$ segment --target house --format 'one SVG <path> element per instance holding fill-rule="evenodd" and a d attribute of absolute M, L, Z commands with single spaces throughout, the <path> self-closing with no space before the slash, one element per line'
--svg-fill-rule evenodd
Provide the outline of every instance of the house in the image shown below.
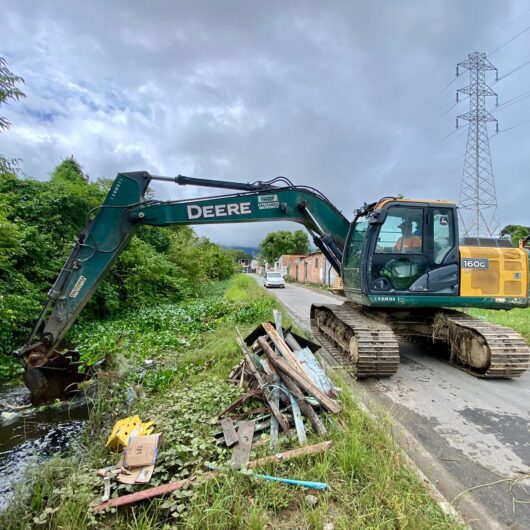
<path fill-rule="evenodd" d="M 293 267 L 296 263 L 298 259 L 303 257 L 303 255 L 282 255 L 275 264 L 275 270 L 281 272 L 283 276 L 291 279 L 296 281 L 296 276 L 293 276 L 291 271 L 296 267 Z"/>
<path fill-rule="evenodd" d="M 315 251 L 305 256 L 295 255 L 284 255 L 279 258 L 278 262 L 278 268 L 287 279 L 300 283 L 322 284 L 332 286 L 335 282 L 337 275 L 335 271 L 320 251 Z"/>
<path fill-rule="evenodd" d="M 244 271 L 245 272 L 249 272 L 250 270 L 250 260 L 248 259 L 238 259 L 237 262 L 240 270 Z"/>

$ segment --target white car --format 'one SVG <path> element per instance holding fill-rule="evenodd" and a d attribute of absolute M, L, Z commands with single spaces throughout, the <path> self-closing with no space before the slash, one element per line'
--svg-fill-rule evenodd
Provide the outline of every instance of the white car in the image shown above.
<path fill-rule="evenodd" d="M 264 279 L 264 285 L 266 288 L 275 287 L 281 288 L 285 288 L 285 282 L 280 272 L 266 272 Z"/>

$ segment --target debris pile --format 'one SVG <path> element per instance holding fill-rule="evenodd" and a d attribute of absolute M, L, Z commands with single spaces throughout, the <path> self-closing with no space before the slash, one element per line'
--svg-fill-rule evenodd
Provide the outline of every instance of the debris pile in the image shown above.
<path fill-rule="evenodd" d="M 279 447 L 279 437 L 296 435 L 300 444 L 305 446 L 307 439 L 305 419 L 319 436 L 326 436 L 327 430 L 321 416 L 321 411 L 337 414 L 341 410 L 335 399 L 335 389 L 316 358 L 314 354 L 318 346 L 282 327 L 281 322 L 281 313 L 274 311 L 275 324 L 265 322 L 244 339 L 238 331 L 238 342 L 244 358 L 232 371 L 229 377 L 231 383 L 244 387 L 246 391 L 218 415 L 222 430 L 216 434 L 224 439 L 225 446 L 233 448 L 231 465 L 236 470 L 247 466 L 252 448 L 263 443 L 262 433 L 270 431 L 270 446 L 272 451 L 277 452 Z M 251 400 L 261 401 L 261 406 L 244 410 L 244 405 Z"/>
<path fill-rule="evenodd" d="M 208 463 L 208 472 L 110 499 L 110 479 L 115 478 L 123 484 L 144 485 L 149 482 L 154 469 L 160 435 L 152 433 L 152 422 L 142 422 L 138 416 L 127 417 L 116 424 L 106 445 L 123 452 L 117 465 L 99 471 L 104 478 L 105 491 L 102 501 L 92 509 L 97 512 L 167 494 L 212 479 L 229 470 L 253 470 L 264 466 L 327 451 L 332 446 L 332 441 L 323 441 L 309 446 L 306 428 L 311 427 L 313 432 L 320 436 L 327 436 L 327 429 L 323 420 L 323 413 L 339 413 L 340 407 L 334 398 L 336 391 L 314 354 L 320 347 L 282 327 L 281 313 L 274 311 L 275 324 L 263 323 L 244 339 L 238 331 L 238 343 L 244 358 L 232 371 L 229 377 L 230 382 L 245 390 L 240 396 L 214 418 L 221 428 L 214 436 L 219 444 L 223 444 L 232 449 L 231 460 L 225 468 Z M 254 472 L 244 471 L 259 480 L 264 480 L 319 490 L 328 489 L 327 483 L 266 475 Z M 251 451 L 270 440 L 271 454 L 250 461 Z M 298 440 L 300 447 L 279 452 L 281 437 Z"/>

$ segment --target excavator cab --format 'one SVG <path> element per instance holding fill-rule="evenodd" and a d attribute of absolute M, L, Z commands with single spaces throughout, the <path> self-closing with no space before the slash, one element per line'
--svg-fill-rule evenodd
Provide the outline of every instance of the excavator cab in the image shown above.
<path fill-rule="evenodd" d="M 343 282 L 349 299 L 366 305 L 369 301 L 389 302 L 391 297 L 440 295 L 449 296 L 458 295 L 459 281 L 458 225 L 455 204 L 442 201 L 411 201 L 397 198 L 382 200 L 361 210 L 352 224 L 346 243 L 343 261 Z"/>

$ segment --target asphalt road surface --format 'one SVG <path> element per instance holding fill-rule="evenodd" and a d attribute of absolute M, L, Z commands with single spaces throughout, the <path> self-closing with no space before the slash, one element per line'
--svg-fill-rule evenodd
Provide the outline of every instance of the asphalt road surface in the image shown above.
<path fill-rule="evenodd" d="M 465 505 L 475 505 L 474 515 L 466 517 L 472 527 L 523 529 L 530 529 L 530 372 L 515 380 L 480 380 L 450 365 L 436 353 L 422 351 L 416 346 L 405 343 L 400 346 L 400 368 L 392 378 L 360 380 L 354 384 L 385 407 L 426 451 L 428 458 L 416 463 L 450 502 L 455 499 L 454 505 L 466 515 Z M 310 329 L 309 312 L 312 303 L 342 303 L 344 299 L 325 292 L 287 283 L 286 289 L 271 290 L 283 304 L 299 326 Z"/>

